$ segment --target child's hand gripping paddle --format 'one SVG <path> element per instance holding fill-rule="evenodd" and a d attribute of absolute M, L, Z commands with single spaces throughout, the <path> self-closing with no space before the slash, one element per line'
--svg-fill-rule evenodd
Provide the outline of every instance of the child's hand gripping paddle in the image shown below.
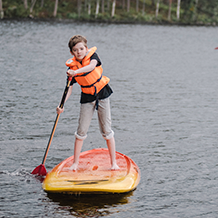
<path fill-rule="evenodd" d="M 45 176 L 47 173 L 46 169 L 44 165 L 46 159 L 51 143 L 51 142 L 53 138 L 54 134 L 59 118 L 60 114 L 57 114 L 55 122 L 51 133 L 47 147 L 43 158 L 42 164 L 41 164 L 34 169 L 31 174 L 33 174 L 39 176 Z M 61 108 L 63 108 L 68 91 L 69 87 L 70 87 L 70 83 L 72 79 L 72 77 L 68 77 L 68 81 L 63 94 L 61 102 L 59 106 Z"/>

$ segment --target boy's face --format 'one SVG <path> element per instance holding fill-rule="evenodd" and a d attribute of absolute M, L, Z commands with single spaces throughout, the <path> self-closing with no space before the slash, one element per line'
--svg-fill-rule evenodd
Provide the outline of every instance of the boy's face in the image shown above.
<path fill-rule="evenodd" d="M 76 44 L 73 48 L 71 54 L 75 56 L 75 57 L 78 61 L 82 61 L 86 54 L 88 50 L 88 49 L 84 44 L 83 42 L 80 42 Z"/>

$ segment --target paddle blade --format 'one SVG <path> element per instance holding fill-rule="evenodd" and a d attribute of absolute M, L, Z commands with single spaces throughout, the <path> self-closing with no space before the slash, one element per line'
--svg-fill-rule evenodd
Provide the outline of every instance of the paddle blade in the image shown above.
<path fill-rule="evenodd" d="M 42 164 L 41 164 L 33 170 L 31 174 L 33 174 L 39 176 L 45 176 L 47 173 L 45 166 Z"/>

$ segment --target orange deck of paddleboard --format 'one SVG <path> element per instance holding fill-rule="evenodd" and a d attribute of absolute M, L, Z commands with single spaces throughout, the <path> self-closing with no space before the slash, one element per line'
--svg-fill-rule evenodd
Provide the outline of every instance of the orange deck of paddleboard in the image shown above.
<path fill-rule="evenodd" d="M 46 192 L 51 193 L 78 194 L 88 194 L 117 193 L 125 193 L 134 190 L 137 186 L 140 180 L 140 172 L 138 166 L 134 162 L 134 161 L 125 155 L 118 152 L 116 152 L 116 157 L 117 163 L 120 168 L 119 170 L 111 170 L 110 158 L 108 150 L 103 148 L 86 151 L 80 154 L 80 159 L 78 169 L 75 171 L 69 170 L 69 168 L 73 163 L 73 156 L 70 157 L 63 161 L 52 169 L 46 176 L 45 180 L 43 182 L 43 188 Z"/>

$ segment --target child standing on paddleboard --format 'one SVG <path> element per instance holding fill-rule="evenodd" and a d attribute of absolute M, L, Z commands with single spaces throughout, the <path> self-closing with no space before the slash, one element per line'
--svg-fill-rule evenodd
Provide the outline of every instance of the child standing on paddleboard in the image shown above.
<path fill-rule="evenodd" d="M 97 111 L 100 131 L 107 144 L 111 160 L 111 169 L 114 170 L 119 169 L 119 168 L 116 162 L 115 149 L 115 144 L 114 133 L 111 127 L 111 117 L 109 96 L 111 95 L 113 91 L 108 84 L 109 80 L 107 77 L 102 75 L 103 70 L 101 66 L 101 62 L 96 52 L 95 52 L 97 48 L 95 47 L 88 49 L 87 44 L 87 40 L 84 36 L 78 35 L 74 35 L 70 40 L 68 44 L 71 53 L 74 57 L 68 60 L 65 64 L 70 68 L 67 72 L 68 76 L 73 78 L 67 95 L 66 100 L 68 99 L 72 92 L 73 84 L 78 83 L 81 87 L 82 92 L 81 92 L 79 125 L 75 133 L 74 156 L 74 162 L 70 169 L 73 170 L 77 170 L 79 162 L 79 158 L 83 143 L 83 142 L 87 136 L 87 133 L 95 108 Z M 63 112 L 64 108 L 57 107 L 57 113 L 59 114 Z"/>

